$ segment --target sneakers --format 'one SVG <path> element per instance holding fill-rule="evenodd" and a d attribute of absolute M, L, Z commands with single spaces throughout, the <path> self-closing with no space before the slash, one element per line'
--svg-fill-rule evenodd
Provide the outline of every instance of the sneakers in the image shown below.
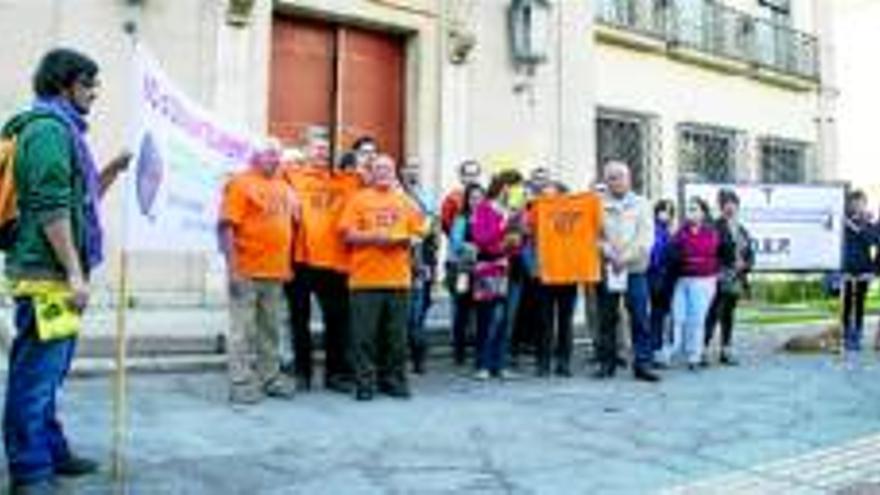
<path fill-rule="evenodd" d="M 593 375 L 594 378 L 599 379 L 607 379 L 612 378 L 615 374 L 616 368 L 614 365 L 602 364 Z"/>
<path fill-rule="evenodd" d="M 56 464 L 54 469 L 56 474 L 60 476 L 73 477 L 77 477 L 92 474 L 97 472 L 99 468 L 99 464 L 93 460 L 76 456 L 71 454 L 68 458 L 63 461 Z"/>
<path fill-rule="evenodd" d="M 728 353 L 722 353 L 720 356 L 720 364 L 728 366 L 738 366 L 739 362 L 732 356 Z"/>
<path fill-rule="evenodd" d="M 567 365 L 558 365 L 555 370 L 555 375 L 564 378 L 568 378 L 572 377 L 571 367 Z"/>
<path fill-rule="evenodd" d="M 365 387 L 357 387 L 355 393 L 355 400 L 362 402 L 367 401 L 371 401 L 374 397 L 374 393 L 372 388 L 364 386 Z"/>
<path fill-rule="evenodd" d="M 646 367 L 638 366 L 634 367 L 633 374 L 635 379 L 641 381 L 652 383 L 660 382 L 660 377 L 656 374 L 650 371 Z"/>
<path fill-rule="evenodd" d="M 263 390 L 266 396 L 274 398 L 289 400 L 294 398 L 296 393 L 297 388 L 295 382 L 282 378 L 277 378 L 265 385 Z"/>
<path fill-rule="evenodd" d="M 255 405 L 262 401 L 264 397 L 262 390 L 255 386 L 243 384 L 233 384 L 230 389 L 229 400 L 232 404 L 239 405 Z"/>
<path fill-rule="evenodd" d="M 399 384 L 395 385 L 382 385 L 378 388 L 381 393 L 393 398 L 404 399 L 409 399 L 412 395 L 409 387 L 405 384 Z"/>
<path fill-rule="evenodd" d="M 520 378 L 519 374 L 508 369 L 502 369 L 497 372 L 497 377 L 502 380 L 515 380 Z"/>
<path fill-rule="evenodd" d="M 488 370 L 482 369 L 477 371 L 474 375 L 474 379 L 478 381 L 485 381 L 489 380 L 490 376 L 490 374 Z"/>
<path fill-rule="evenodd" d="M 352 380 L 342 376 L 331 376 L 325 378 L 325 383 L 324 385 L 327 390 L 347 395 L 355 391 L 355 385 Z"/>

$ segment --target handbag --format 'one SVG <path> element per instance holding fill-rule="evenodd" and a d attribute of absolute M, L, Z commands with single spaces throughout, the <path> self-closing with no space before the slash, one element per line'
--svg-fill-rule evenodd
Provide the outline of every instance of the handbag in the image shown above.
<path fill-rule="evenodd" d="M 506 297 L 508 290 L 507 260 L 503 258 L 502 259 L 490 261 L 479 261 L 475 264 L 473 279 L 473 292 L 475 301 L 488 301 Z"/>

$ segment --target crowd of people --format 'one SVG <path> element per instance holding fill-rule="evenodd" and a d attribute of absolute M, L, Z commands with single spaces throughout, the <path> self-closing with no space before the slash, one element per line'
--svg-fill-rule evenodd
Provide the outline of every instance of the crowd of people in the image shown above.
<path fill-rule="evenodd" d="M 720 364 L 736 365 L 732 347 L 734 312 L 754 262 L 753 243 L 738 217 L 739 199 L 734 191 L 723 188 L 717 196 L 717 219 L 703 198 L 688 198 L 683 218 L 677 223 L 673 201 L 662 200 L 653 205 L 632 190 L 628 165 L 610 161 L 592 192 L 602 204 L 597 237 L 602 275 L 598 284 L 556 283 L 538 277 L 538 267 L 554 254 L 536 242 L 535 202 L 541 198 L 567 195 L 571 191 L 546 168 L 538 167 L 526 177 L 514 169 L 494 173 L 484 185 L 481 164 L 469 159 L 458 166 L 459 184 L 439 202 L 421 185 L 418 162 L 411 160 L 399 167 L 370 137 L 361 137 L 337 163 L 331 162 L 327 139 L 311 135 L 303 144 L 304 156 L 287 162 L 277 141 L 269 140 L 254 156 L 250 167 L 234 176 L 225 187 L 221 218 L 221 244 L 229 265 L 232 320 L 228 349 L 232 402 L 250 404 L 268 396 L 288 398 L 312 388 L 315 368 L 310 309 L 315 294 L 323 320 L 323 387 L 369 401 L 377 393 L 403 398 L 409 397 L 408 363 L 414 373 L 425 373 L 429 347 L 425 323 L 436 287 L 448 294 L 451 310 L 449 333 L 454 364 L 471 368 L 475 380 L 504 379 L 525 372 L 524 357 L 532 355 L 536 376 L 573 376 L 574 316 L 580 289 L 599 316 L 592 319 L 595 378 L 612 378 L 619 368 L 630 365 L 635 379 L 652 382 L 660 380 L 659 371 L 681 362 L 693 371 L 710 364 L 709 346 L 720 324 Z M 286 298 L 294 355 L 291 363 L 281 363 L 277 347 L 284 294 Z M 628 322 L 632 356 L 622 356 L 621 321 Z"/>

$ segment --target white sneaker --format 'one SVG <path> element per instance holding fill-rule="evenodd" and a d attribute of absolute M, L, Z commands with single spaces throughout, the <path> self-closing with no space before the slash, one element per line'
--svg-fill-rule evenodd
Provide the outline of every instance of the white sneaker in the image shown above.
<path fill-rule="evenodd" d="M 482 369 L 477 371 L 474 375 L 474 379 L 480 381 L 485 381 L 489 380 L 490 376 L 490 374 L 488 370 Z"/>
<path fill-rule="evenodd" d="M 499 371 L 498 376 L 500 379 L 505 380 L 513 380 L 518 379 L 520 375 L 512 371 L 507 369 L 504 369 Z"/>

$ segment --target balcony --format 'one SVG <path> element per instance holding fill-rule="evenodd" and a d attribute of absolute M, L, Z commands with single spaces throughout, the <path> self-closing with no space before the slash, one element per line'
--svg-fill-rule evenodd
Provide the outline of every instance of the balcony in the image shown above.
<path fill-rule="evenodd" d="M 768 77 L 778 76 L 819 82 L 818 41 L 815 36 L 753 16 L 711 0 L 595 0 L 596 17 L 599 24 L 614 30 L 629 32 L 659 44 L 674 53 L 693 52 L 758 71 Z"/>

